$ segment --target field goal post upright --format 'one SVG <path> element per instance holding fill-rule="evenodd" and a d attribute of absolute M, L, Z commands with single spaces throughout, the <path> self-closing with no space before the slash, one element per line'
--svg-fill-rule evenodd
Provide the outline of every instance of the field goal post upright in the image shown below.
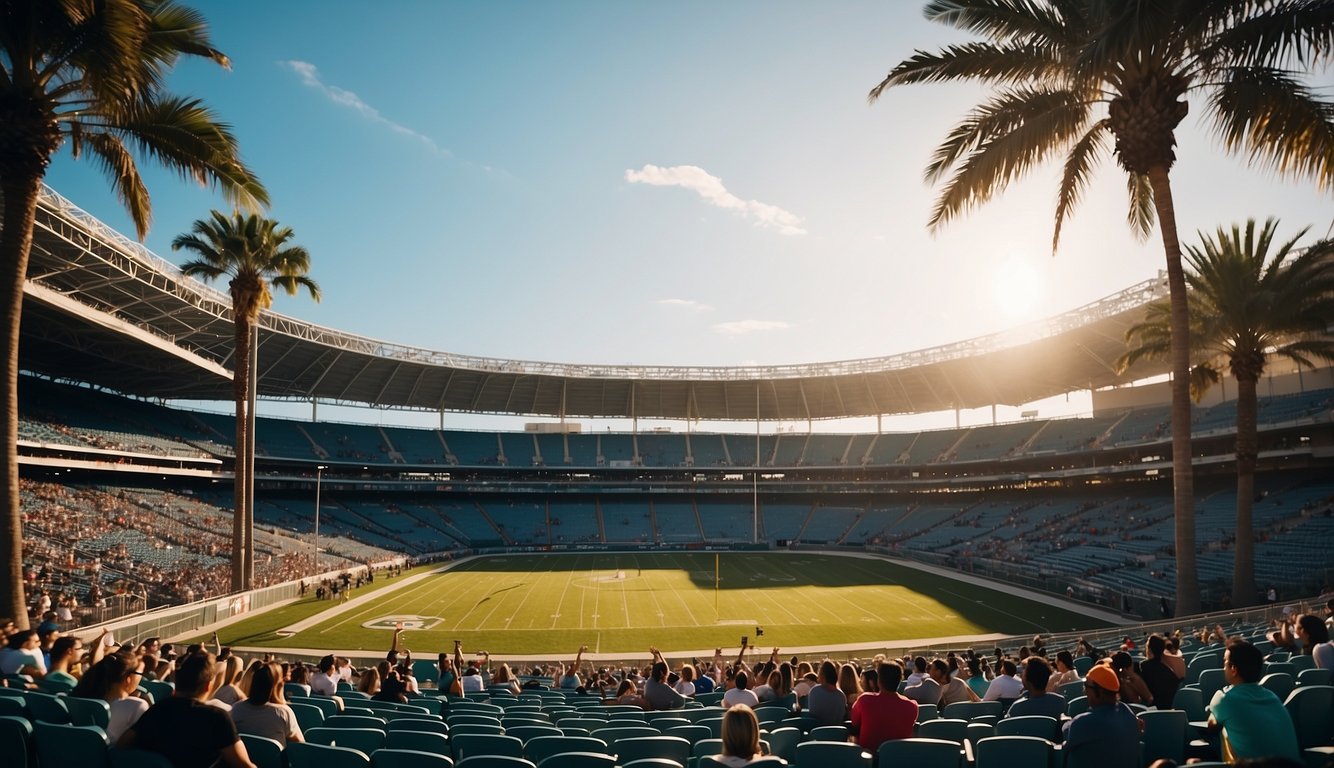
<path fill-rule="evenodd" d="M 721 620 L 719 604 L 720 582 L 720 553 L 715 552 L 715 609 L 716 623 L 720 623 Z"/>

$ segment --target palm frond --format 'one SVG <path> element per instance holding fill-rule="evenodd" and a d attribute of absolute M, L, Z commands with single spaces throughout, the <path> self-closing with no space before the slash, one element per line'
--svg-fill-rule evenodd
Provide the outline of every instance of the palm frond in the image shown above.
<path fill-rule="evenodd" d="M 1156 220 L 1156 210 L 1153 193 L 1149 177 L 1145 175 L 1135 174 L 1127 174 L 1127 187 L 1129 203 L 1127 215 L 1127 222 L 1139 240 L 1144 240 L 1152 233 Z"/>
<path fill-rule="evenodd" d="M 972 42 L 964 44 L 946 46 L 937 53 L 919 51 L 893 68 L 880 83 L 869 92 L 868 101 L 874 103 L 888 87 L 901 85 L 972 80 L 991 83 L 1010 84 L 1028 81 L 1042 82 L 1055 80 L 1063 69 L 1046 48 L 1030 43 L 1016 43 L 998 44 Z"/>
<path fill-rule="evenodd" d="M 1279 70 L 1254 67 L 1239 67 L 1229 70 L 1227 80 L 1218 86 L 1209 100 L 1210 118 L 1214 129 L 1228 150 L 1243 152 L 1252 160 L 1281 174 L 1311 179 L 1324 190 L 1334 189 L 1334 104 L 1319 98 L 1313 92 L 1287 73 Z"/>
<path fill-rule="evenodd" d="M 168 168 L 203 185 L 215 185 L 230 203 L 245 209 L 256 210 L 269 204 L 267 192 L 257 178 L 238 158 L 237 142 L 228 125 L 218 120 L 215 114 L 198 100 L 179 97 L 168 97 L 135 103 L 123 112 L 104 115 L 104 129 L 119 135 Z"/>
<path fill-rule="evenodd" d="M 1063 19 L 1056 7 L 1071 4 L 1058 2 L 1037 3 L 1026 0 L 933 0 L 924 7 L 924 15 L 928 20 L 976 33 L 993 40 L 1034 39 L 1058 40 L 1064 33 L 1068 19 Z"/>
<path fill-rule="evenodd" d="M 926 172 L 928 180 L 951 175 L 933 209 L 929 225 L 934 230 L 960 213 L 988 200 L 1003 189 L 1012 180 L 1022 175 L 1052 154 L 1063 149 L 1088 131 L 1088 107 L 1077 94 L 1065 91 L 1046 92 L 1023 89 L 1001 92 L 972 112 L 937 150 Z"/>
<path fill-rule="evenodd" d="M 1327 60 L 1334 48 L 1334 4 L 1306 0 L 1277 0 L 1222 27 L 1212 39 L 1208 47 L 1200 51 L 1201 58 L 1211 62 L 1226 62 L 1230 65 L 1267 67 L 1280 66 L 1285 62 L 1295 61 L 1304 69 L 1315 69 L 1321 60 Z"/>
<path fill-rule="evenodd" d="M 1073 144 L 1067 154 L 1058 191 L 1054 230 L 1052 240 L 1052 252 L 1056 253 L 1065 220 L 1082 198 L 1083 193 L 1087 186 L 1090 174 L 1099 161 L 1105 157 L 1108 150 L 1109 124 L 1105 119 L 1096 122 Z"/>
<path fill-rule="evenodd" d="M 230 69 L 230 61 L 223 53 L 212 47 L 205 18 L 195 10 L 168 0 L 157 4 L 150 10 L 150 28 L 143 47 L 148 59 L 170 68 L 182 54 L 210 59 L 226 69 Z"/>
<path fill-rule="evenodd" d="M 149 194 L 133 158 L 119 139 L 111 134 L 100 133 L 89 136 L 86 143 L 89 150 L 98 161 L 100 168 L 110 179 L 114 191 L 135 224 L 137 237 L 142 240 L 146 235 L 152 218 Z"/>

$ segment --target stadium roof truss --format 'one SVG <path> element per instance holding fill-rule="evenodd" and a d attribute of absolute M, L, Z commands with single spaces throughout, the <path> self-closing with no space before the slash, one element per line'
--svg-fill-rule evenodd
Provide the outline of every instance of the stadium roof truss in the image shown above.
<path fill-rule="evenodd" d="M 1165 281 L 1154 278 L 1082 308 L 1006 332 L 892 356 L 810 364 L 734 367 L 580 365 L 474 357 L 399 345 L 335 330 L 267 311 L 261 316 L 259 334 L 259 395 L 266 397 L 397 408 L 552 417 L 664 418 L 690 420 L 817 420 L 1023 404 L 1073 391 L 1121 384 L 1165 372 L 1165 363 L 1146 362 L 1119 376 L 1111 363 L 1123 352 L 1125 328 L 1142 319 L 1144 304 L 1166 295 Z M 25 297 L 20 363 L 24 369 L 61 379 L 109 384 L 126 394 L 163 399 L 230 400 L 233 344 L 229 296 L 181 274 L 179 269 L 47 189 L 39 204 Z"/>

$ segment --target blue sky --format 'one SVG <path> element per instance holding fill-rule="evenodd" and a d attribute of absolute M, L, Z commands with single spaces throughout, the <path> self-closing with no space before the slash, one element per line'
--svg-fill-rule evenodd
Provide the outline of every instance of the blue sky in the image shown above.
<path fill-rule="evenodd" d="M 313 322 L 390 341 L 467 354 L 565 362 L 695 365 L 786 364 L 893 354 L 970 338 L 1085 304 L 1154 275 L 1164 262 L 1158 239 L 1136 242 L 1125 225 L 1124 177 L 1107 165 L 1066 229 L 1059 253 L 1050 253 L 1056 169 L 1041 169 L 991 203 L 932 235 L 925 227 L 934 193 L 921 179 L 931 150 L 981 93 L 968 85 L 902 88 L 868 106 L 865 93 L 911 51 L 963 38 L 923 19 L 916 2 L 393 2 L 222 0 L 198 3 L 233 70 L 187 61 L 173 74 L 172 89 L 202 97 L 236 128 L 245 158 L 271 191 L 272 212 L 311 252 L 324 302 L 279 297 L 275 309 Z M 1182 131 L 1174 179 L 1179 226 L 1187 243 L 1196 231 L 1255 217 L 1280 216 L 1287 234 L 1306 224 L 1322 235 L 1331 224 L 1330 199 L 1308 183 L 1280 181 L 1229 156 L 1191 117 Z M 216 195 L 147 167 L 156 220 L 145 244 L 177 263 L 168 242 L 222 202 Z M 122 232 L 134 230 L 94 167 L 62 153 L 50 168 L 48 184 Z"/>

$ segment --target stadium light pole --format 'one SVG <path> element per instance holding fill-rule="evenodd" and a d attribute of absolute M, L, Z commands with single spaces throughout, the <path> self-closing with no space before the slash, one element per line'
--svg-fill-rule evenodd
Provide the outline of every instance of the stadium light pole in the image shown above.
<path fill-rule="evenodd" d="M 319 532 L 320 506 L 320 496 L 322 480 L 322 473 L 327 467 L 324 465 L 317 465 L 317 479 L 315 493 L 315 507 L 313 541 L 313 556 L 315 568 L 315 575 L 319 575 L 319 548 L 318 544 Z"/>

